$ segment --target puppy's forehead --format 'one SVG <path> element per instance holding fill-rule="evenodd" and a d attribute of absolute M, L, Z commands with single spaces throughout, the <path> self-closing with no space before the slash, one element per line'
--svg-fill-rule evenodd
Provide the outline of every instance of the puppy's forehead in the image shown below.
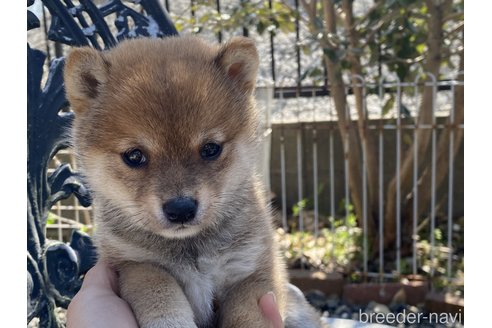
<path fill-rule="evenodd" d="M 218 47 L 215 45 L 210 45 L 195 37 L 180 37 L 178 38 L 169 38 L 164 40 L 154 39 L 139 39 L 128 42 L 123 42 L 116 48 L 108 52 L 107 55 L 112 67 L 112 74 L 117 80 L 121 81 L 128 80 L 127 75 L 133 70 L 141 73 L 140 78 L 150 76 L 164 78 L 171 82 L 176 82 L 182 79 L 193 77 L 199 77 L 200 73 L 206 71 L 201 68 L 209 68 L 218 52 Z"/>
<path fill-rule="evenodd" d="M 170 137 L 185 139 L 203 138 L 224 139 L 224 135 L 234 131 L 234 120 L 244 120 L 242 110 L 233 111 L 234 104 L 231 98 L 227 96 L 228 90 L 221 87 L 220 83 L 214 82 L 213 77 L 202 70 L 197 70 L 193 76 L 184 74 L 179 76 L 162 73 L 154 73 L 143 76 L 141 71 L 134 70 L 127 73 L 134 76 L 131 82 L 127 80 L 112 87 L 113 91 L 107 95 L 103 105 L 104 111 L 112 126 L 118 126 L 122 129 L 146 134 L 153 138 L 160 139 L 166 139 Z"/>
<path fill-rule="evenodd" d="M 250 128 L 251 114 L 249 97 L 236 91 L 225 74 L 221 73 L 214 60 L 218 52 L 218 47 L 209 45 L 196 38 L 182 38 L 165 40 L 133 40 L 131 44 L 123 42 L 120 46 L 110 51 L 105 55 L 110 64 L 109 79 L 106 90 L 101 100 L 99 115 L 103 125 L 128 139 L 148 139 L 148 143 L 163 147 L 176 140 L 180 139 L 182 144 L 191 145 L 208 140 L 222 141 L 232 137 L 246 128 Z"/>

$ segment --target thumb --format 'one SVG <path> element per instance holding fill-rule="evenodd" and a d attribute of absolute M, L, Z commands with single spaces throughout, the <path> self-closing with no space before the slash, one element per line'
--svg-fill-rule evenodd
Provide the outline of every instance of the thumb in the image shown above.
<path fill-rule="evenodd" d="M 258 304 L 262 312 L 265 319 L 270 323 L 271 323 L 271 327 L 276 328 L 282 328 L 284 327 L 280 313 L 277 305 L 275 296 L 273 292 L 269 292 L 262 296 L 259 301 Z"/>
<path fill-rule="evenodd" d="M 84 278 L 82 289 L 94 288 L 101 290 L 112 290 L 116 294 L 118 294 L 118 280 L 116 272 L 106 263 L 102 261 L 98 261 L 94 267 L 89 270 L 86 274 Z"/>

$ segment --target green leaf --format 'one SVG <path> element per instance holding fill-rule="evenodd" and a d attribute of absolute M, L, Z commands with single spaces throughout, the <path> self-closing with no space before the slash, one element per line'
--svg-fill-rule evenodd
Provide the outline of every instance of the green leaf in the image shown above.
<path fill-rule="evenodd" d="M 338 59 L 338 58 L 337 54 L 335 50 L 330 48 L 323 48 L 323 51 L 324 55 L 328 57 L 332 62 L 336 62 Z"/>
<path fill-rule="evenodd" d="M 391 95 L 389 99 L 387 100 L 382 109 L 382 115 L 384 116 L 393 108 L 395 103 L 395 99 L 394 95 Z"/>
<path fill-rule="evenodd" d="M 438 241 L 442 240 L 442 232 L 439 228 L 435 228 L 434 233 L 435 239 Z"/>
<path fill-rule="evenodd" d="M 257 24 L 256 26 L 258 34 L 262 35 L 265 30 L 266 30 L 266 26 L 262 20 L 260 20 Z"/>
<path fill-rule="evenodd" d="M 341 63 L 342 68 L 345 69 L 350 69 L 352 67 L 352 63 L 348 60 L 342 60 Z"/>
<path fill-rule="evenodd" d="M 50 212 L 49 211 L 48 216 L 46 222 L 46 224 L 55 224 L 57 222 L 57 218 L 58 218 L 54 213 Z"/>
<path fill-rule="evenodd" d="M 416 46 L 416 48 L 417 52 L 421 55 L 422 54 L 426 51 L 427 47 L 425 43 L 422 43 Z"/>
<path fill-rule="evenodd" d="M 400 107 L 400 111 L 401 115 L 405 118 L 411 118 L 412 116 L 410 110 L 402 103 Z"/>
<path fill-rule="evenodd" d="M 305 209 L 307 205 L 307 199 L 304 199 L 296 203 L 293 207 L 293 216 L 299 216 L 299 213 L 301 209 Z"/>

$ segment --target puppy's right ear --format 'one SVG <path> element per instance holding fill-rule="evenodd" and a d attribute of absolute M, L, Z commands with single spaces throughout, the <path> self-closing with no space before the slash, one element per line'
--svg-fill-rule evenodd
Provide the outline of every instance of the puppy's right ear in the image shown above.
<path fill-rule="evenodd" d="M 81 114 L 93 105 L 96 100 L 100 95 L 108 79 L 110 65 L 108 61 L 104 59 L 103 54 L 95 49 L 87 47 L 73 49 L 66 58 L 64 73 L 65 88 L 66 94 L 72 108 L 76 114 Z"/>
<path fill-rule="evenodd" d="M 242 90 L 252 94 L 254 90 L 257 72 L 259 64 L 259 58 L 255 44 L 252 39 L 244 37 L 234 37 L 220 48 L 219 52 L 215 60 L 222 70 L 232 82 Z"/>

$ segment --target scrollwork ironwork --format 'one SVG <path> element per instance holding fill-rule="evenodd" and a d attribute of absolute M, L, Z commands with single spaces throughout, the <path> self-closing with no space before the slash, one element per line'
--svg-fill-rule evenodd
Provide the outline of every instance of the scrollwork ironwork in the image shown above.
<path fill-rule="evenodd" d="M 27 162 L 28 166 L 27 187 L 28 198 L 27 217 L 28 234 L 27 243 L 27 285 L 28 289 L 27 318 L 28 323 L 35 317 L 39 317 L 39 327 L 61 327 L 54 313 L 55 307 L 67 307 L 71 299 L 81 286 L 81 278 L 94 264 L 96 260 L 95 250 L 90 237 L 81 231 L 73 231 L 69 244 L 48 240 L 44 234 L 49 210 L 58 201 L 74 195 L 83 206 L 90 206 L 90 194 L 79 175 L 67 164 L 61 165 L 48 175 L 48 163 L 58 151 L 69 146 L 68 133 L 73 117 L 73 112 L 62 110 L 69 106 L 64 91 L 63 74 L 64 58 L 57 58 L 51 61 L 46 83 L 42 88 L 43 66 L 46 60 L 46 54 L 39 50 L 32 48 L 27 44 L 27 66 L 28 154 Z M 161 37 L 178 34 L 165 10 L 159 4 L 156 0 L 134 0 L 133 3 L 140 6 L 142 11 L 138 12 L 124 4 L 119 0 L 113 0 L 99 8 L 88 0 L 82 0 L 76 5 L 70 0 L 46 0 L 42 2 L 52 16 L 48 36 L 50 40 L 72 46 L 82 46 L 89 45 L 97 49 L 109 49 L 123 39 L 142 36 L 153 37 Z M 27 30 L 40 27 L 39 19 L 28 9 L 27 22 Z M 106 20 L 108 15 L 116 14 L 115 24 L 116 32 L 114 36 Z M 27 5 L 32 6 L 35 0 L 27 0 Z M 91 23 L 84 18 L 89 16 Z M 129 23 L 130 19 L 134 22 L 133 26 Z"/>

